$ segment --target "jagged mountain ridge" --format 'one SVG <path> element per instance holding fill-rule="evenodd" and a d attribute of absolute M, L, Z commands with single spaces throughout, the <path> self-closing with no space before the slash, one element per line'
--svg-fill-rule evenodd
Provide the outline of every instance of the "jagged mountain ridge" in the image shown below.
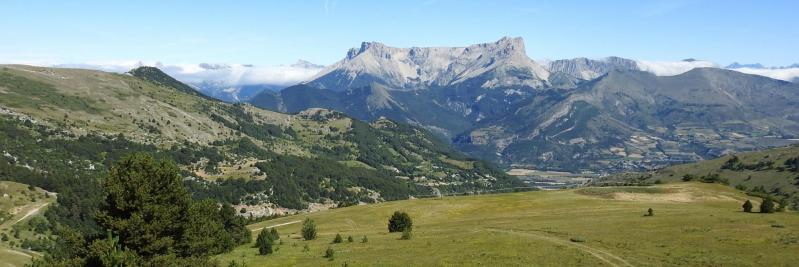
<path fill-rule="evenodd" d="M 505 86 L 524 86 L 538 88 L 546 86 L 549 74 L 544 67 L 527 57 L 522 39 L 505 37 L 496 42 L 472 45 L 467 47 L 427 47 L 397 48 L 374 42 L 365 42 L 358 48 L 352 48 L 344 59 L 328 67 L 312 78 L 306 84 L 323 89 L 342 91 L 346 89 L 366 86 L 372 83 L 378 83 L 393 89 L 407 90 L 434 87 L 450 86 L 481 77 L 481 88 L 495 88 Z"/>

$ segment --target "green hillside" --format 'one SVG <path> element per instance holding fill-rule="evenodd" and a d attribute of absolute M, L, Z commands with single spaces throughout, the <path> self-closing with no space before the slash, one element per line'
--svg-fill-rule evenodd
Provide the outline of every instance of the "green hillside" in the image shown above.
<path fill-rule="evenodd" d="M 648 187 L 614 187 L 532 192 L 400 201 L 345 208 L 293 216 L 263 222 L 249 226 L 256 234 L 265 227 L 275 226 L 281 238 L 272 255 L 260 256 L 252 245 L 245 245 L 216 258 L 223 264 L 234 261 L 252 266 L 548 266 L 753 266 L 788 266 L 799 260 L 799 213 L 779 213 L 765 214 L 740 212 L 744 199 L 754 200 L 756 208 L 759 201 L 731 188 L 715 184 L 679 183 Z M 413 220 L 412 239 L 400 240 L 401 233 L 387 233 L 387 220 L 395 210 L 407 211 Z M 317 240 L 303 241 L 300 236 L 301 221 L 307 218 L 313 219 L 317 225 Z M 328 246 L 334 250 L 334 258 L 330 260 L 323 257 Z M 330 244 L 337 232 L 343 236 L 344 243 Z M 654 216 L 643 216 L 649 208 L 653 208 Z M 345 241 L 351 235 L 355 242 Z M 365 235 L 368 240 L 365 244 L 361 240 Z"/>
<path fill-rule="evenodd" d="M 313 208 L 317 209 L 408 198 L 415 195 L 429 195 L 435 192 L 463 192 L 517 186 L 520 182 L 486 163 L 470 159 L 454 151 L 425 130 L 384 120 L 368 124 L 335 112 L 322 109 L 310 109 L 294 114 L 285 114 L 263 110 L 244 104 L 228 104 L 202 96 L 155 68 L 139 68 L 125 75 L 77 69 L 46 68 L 16 65 L 0 65 L 0 179 L 30 184 L 60 194 L 59 204 L 47 214 L 49 219 L 77 228 L 87 235 L 99 234 L 91 216 L 101 201 L 100 183 L 115 160 L 134 152 L 145 152 L 177 163 L 194 199 L 210 198 L 220 203 L 236 205 L 236 210 L 250 210 L 253 217 L 278 215 Z"/>
<path fill-rule="evenodd" d="M 756 195 L 771 195 L 779 199 L 786 199 L 788 203 L 795 210 L 799 210 L 799 167 L 799 145 L 728 155 L 716 159 L 687 164 L 677 165 L 650 172 L 615 174 L 593 182 L 598 185 L 607 184 L 630 183 L 634 184 L 647 183 L 664 183 L 691 180 L 722 183 Z"/>
<path fill-rule="evenodd" d="M 96 138 L 97 142 L 120 139 L 145 146 L 139 150 L 168 150 L 173 152 L 169 156 L 180 164 L 190 175 L 207 180 L 222 181 L 237 178 L 248 180 L 269 180 L 270 175 L 277 175 L 274 169 L 257 169 L 257 163 L 296 159 L 300 161 L 313 160 L 345 170 L 344 176 L 358 176 L 379 177 L 382 182 L 350 180 L 342 181 L 343 177 L 301 177 L 316 183 L 308 188 L 319 187 L 322 178 L 332 179 L 331 189 L 365 187 L 387 197 L 372 197 L 371 201 L 401 198 L 417 194 L 429 194 L 433 186 L 443 191 L 462 191 L 513 185 L 511 178 L 492 168 L 463 168 L 477 163 L 454 151 L 424 130 L 398 124 L 385 120 L 369 125 L 335 112 L 319 109 L 310 109 L 292 115 L 266 111 L 247 105 L 233 105 L 203 97 L 190 87 L 175 80 L 156 68 L 142 67 L 123 75 L 96 71 L 8 65 L 0 69 L 0 103 L 6 118 L 14 117 L 26 123 L 15 126 L 32 130 L 43 127 L 55 134 L 45 136 L 70 140 L 77 138 Z M 301 205 L 291 205 L 291 208 L 301 208 L 309 202 L 318 202 L 321 196 L 300 192 Z M 365 201 L 362 196 L 351 195 L 334 201 Z M 19 148 L 12 156 L 25 157 L 26 151 Z M 23 160 L 19 163 L 26 163 L 34 167 L 35 163 Z M 104 159 L 88 159 L 103 164 Z M 10 144 L 8 150 L 20 145 Z M 394 185 L 368 186 L 386 183 Z"/>

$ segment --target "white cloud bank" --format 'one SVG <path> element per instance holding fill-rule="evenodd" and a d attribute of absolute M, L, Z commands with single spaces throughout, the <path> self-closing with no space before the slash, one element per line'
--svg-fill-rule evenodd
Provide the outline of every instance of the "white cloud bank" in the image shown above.
<path fill-rule="evenodd" d="M 794 67 L 792 68 L 777 68 L 773 69 L 769 68 L 752 68 L 747 67 L 743 68 L 739 68 L 731 69 L 732 70 L 744 73 L 751 74 L 759 75 L 781 80 L 790 81 L 795 81 L 799 82 L 799 68 Z"/>
<path fill-rule="evenodd" d="M 653 61 L 637 60 L 638 67 L 643 71 L 647 71 L 659 76 L 671 76 L 683 73 L 695 68 L 710 67 L 719 68 L 718 64 L 708 61 L 701 60 L 679 61 Z"/>
<path fill-rule="evenodd" d="M 159 62 L 123 61 L 70 64 L 63 64 L 53 65 L 53 67 L 77 68 L 92 69 L 111 72 L 123 73 L 140 66 L 152 66 L 157 67 L 166 73 L 183 82 L 191 84 L 211 83 L 220 86 L 239 86 L 265 84 L 287 86 L 299 83 L 306 80 L 319 72 L 324 67 L 300 60 L 296 63 L 288 66 L 283 65 L 277 66 L 257 66 L 242 64 L 209 64 L 205 63 L 195 64 L 176 64 L 166 65 Z"/>

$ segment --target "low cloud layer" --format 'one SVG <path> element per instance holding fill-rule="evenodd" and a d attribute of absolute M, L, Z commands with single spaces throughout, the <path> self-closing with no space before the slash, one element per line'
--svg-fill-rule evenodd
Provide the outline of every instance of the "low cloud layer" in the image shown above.
<path fill-rule="evenodd" d="M 764 76 L 776 79 L 795 82 L 799 81 L 799 68 L 781 68 L 777 69 L 763 68 L 752 68 L 746 67 L 744 68 L 739 68 L 731 69 L 739 72 Z"/>
<path fill-rule="evenodd" d="M 695 68 L 710 67 L 719 67 L 718 64 L 708 61 L 699 60 L 681 61 L 650 61 L 638 60 L 637 63 L 639 68 L 644 71 L 650 72 L 659 76 L 671 76 L 683 73 Z"/>
<path fill-rule="evenodd" d="M 257 66 L 241 64 L 182 64 L 166 65 L 159 62 L 125 61 L 116 61 L 114 62 L 70 64 L 53 65 L 55 67 L 82 68 L 121 73 L 140 66 L 152 66 L 157 67 L 166 73 L 185 83 L 193 84 L 210 83 L 220 86 L 239 86 L 263 84 L 287 86 L 299 83 L 308 79 L 320 71 L 324 67 L 303 61 L 287 66 Z"/>

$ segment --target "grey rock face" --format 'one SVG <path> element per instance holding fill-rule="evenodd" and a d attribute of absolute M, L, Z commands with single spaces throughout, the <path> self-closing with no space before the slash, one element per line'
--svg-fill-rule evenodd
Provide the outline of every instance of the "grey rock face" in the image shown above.
<path fill-rule="evenodd" d="M 448 86 L 478 80 L 482 88 L 494 88 L 506 86 L 523 86 L 538 88 L 546 86 L 549 73 L 544 67 L 527 57 L 522 38 L 513 38 L 505 37 L 496 42 L 472 45 L 467 47 L 427 47 L 395 48 L 376 42 L 363 42 L 360 47 L 349 50 L 344 59 L 330 66 L 308 81 L 307 85 L 339 91 L 365 86 L 376 83 L 395 89 L 406 90 Z"/>
<path fill-rule="evenodd" d="M 583 80 L 591 80 L 603 75 L 613 70 L 640 70 L 635 60 L 633 60 L 617 57 L 608 57 L 606 58 L 597 60 L 584 58 L 565 59 L 553 61 L 546 65 L 547 69 L 552 73 L 564 73 Z"/>

